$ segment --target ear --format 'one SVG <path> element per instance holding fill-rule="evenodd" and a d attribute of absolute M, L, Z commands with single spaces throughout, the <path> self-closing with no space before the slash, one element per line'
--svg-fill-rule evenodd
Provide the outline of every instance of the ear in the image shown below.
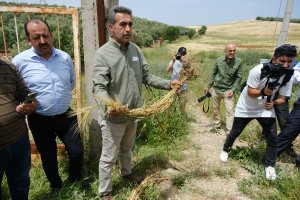
<path fill-rule="evenodd" d="M 32 46 L 30 38 L 27 36 L 26 37 L 26 41 L 28 45 Z"/>
<path fill-rule="evenodd" d="M 107 27 L 109 31 L 111 34 L 113 31 L 113 24 L 110 23 L 110 25 L 109 23 Z"/>
<path fill-rule="evenodd" d="M 273 56 L 272 56 L 271 60 L 273 64 L 276 60 L 278 58 L 274 56 Z"/>

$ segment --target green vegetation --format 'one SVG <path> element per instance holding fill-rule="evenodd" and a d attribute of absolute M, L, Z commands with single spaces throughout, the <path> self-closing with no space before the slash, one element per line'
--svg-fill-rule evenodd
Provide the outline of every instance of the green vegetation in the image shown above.
<path fill-rule="evenodd" d="M 256 20 L 267 21 L 278 21 L 282 22 L 283 20 L 283 18 L 273 17 L 262 17 L 258 16 L 257 15 Z M 300 23 L 300 19 L 292 19 L 294 18 L 290 19 L 290 22 L 293 23 Z"/>
<path fill-rule="evenodd" d="M 172 107 L 159 115 L 139 121 L 136 143 L 133 152 L 133 171 L 146 176 L 153 173 L 161 171 L 170 167 L 170 161 L 182 161 L 182 152 L 186 144 L 186 136 L 188 132 L 188 116 L 180 110 L 178 99 Z M 260 140 L 261 136 L 261 127 L 255 122 L 251 122 L 239 138 L 249 143 L 247 147 L 238 147 L 233 149 L 230 154 L 230 158 L 237 160 L 239 164 L 253 174 L 252 178 L 246 179 L 239 183 L 239 189 L 253 199 L 300 199 L 299 185 L 300 181 L 298 173 L 281 163 L 276 166 L 279 178 L 273 182 L 265 181 L 263 165 L 261 163 L 265 150 L 265 142 Z M 261 43 L 250 37 L 246 40 L 232 35 L 225 35 L 219 36 L 217 41 L 214 36 L 206 34 L 206 27 L 202 26 L 204 30 L 202 40 L 193 38 L 195 33 L 189 29 L 182 27 L 174 27 L 156 22 L 134 17 L 134 27 L 133 40 L 141 46 L 151 46 L 155 40 L 164 39 L 172 43 L 153 48 L 144 48 L 143 50 L 148 62 L 150 71 L 154 74 L 168 78 L 165 69 L 171 57 L 172 52 L 180 46 L 188 44 L 190 38 L 194 44 L 209 45 L 215 46 L 222 45 L 226 42 L 230 41 L 243 44 Z M 64 182 L 64 187 L 53 196 L 50 192 L 50 187 L 39 161 L 34 161 L 30 174 L 31 178 L 30 199 L 97 199 L 98 181 L 98 164 L 86 160 L 84 170 L 84 180 L 71 184 L 67 179 L 68 175 L 67 156 L 62 154 L 59 161 L 60 173 Z M 215 59 L 224 54 L 221 48 L 214 48 L 218 50 L 204 51 L 202 47 L 198 49 L 188 49 L 193 66 L 200 75 L 198 79 L 189 82 L 188 99 L 192 100 L 202 95 L 203 90 L 207 83 Z M 179 173 L 171 179 L 173 185 L 179 188 L 188 185 L 191 178 L 208 178 L 213 175 L 224 179 L 235 178 L 236 167 L 231 167 L 228 171 L 221 168 L 188 170 Z M 237 56 L 244 60 L 244 74 L 241 83 L 246 80 L 249 70 L 259 62 L 261 58 L 270 58 L 272 54 L 263 50 L 258 51 L 250 49 L 242 50 L 238 49 Z M 126 199 L 135 186 L 124 180 L 119 175 L 120 167 L 118 162 L 113 172 L 113 195 L 116 200 Z M 60 23 L 61 29 L 62 50 L 72 53 L 70 18 L 63 16 Z M 12 55 L 16 55 L 16 40 L 12 20 L 13 16 L 8 14 L 4 19 L 5 29 L 7 33 L 7 44 Z M 144 88 L 143 95 L 145 102 L 150 102 L 164 95 L 166 91 Z M 159 199 L 158 187 L 154 184 L 147 188 L 139 198 L 145 200 Z M 28 48 L 24 41 L 23 24 L 27 19 L 27 15 L 21 13 L 18 17 L 18 25 L 21 50 Z M 53 32 L 57 46 L 57 36 L 56 17 L 45 15 Z M 166 38 L 166 32 L 169 28 L 176 32 L 175 38 Z M 8 199 L 8 187 L 4 179 L 3 188 L 4 199 Z M 0 41 L 4 40 L 0 33 Z M 1 42 L 0 50 L 4 50 Z M 0 5 L 7 5 L 4 1 Z M 296 98 L 295 91 L 292 98 Z M 221 121 L 224 125 L 224 117 Z M 207 115 L 211 115 L 211 110 Z M 221 108 L 223 113 L 225 109 Z"/>
<path fill-rule="evenodd" d="M 207 27 L 203 25 L 198 31 L 199 35 L 205 35 L 207 28 Z"/>

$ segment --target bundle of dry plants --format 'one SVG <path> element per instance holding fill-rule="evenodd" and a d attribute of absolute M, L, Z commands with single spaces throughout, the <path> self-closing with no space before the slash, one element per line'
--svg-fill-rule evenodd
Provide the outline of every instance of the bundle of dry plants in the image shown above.
<path fill-rule="evenodd" d="M 169 180 L 167 178 L 163 178 L 157 173 L 155 174 L 153 174 L 145 178 L 143 182 L 131 192 L 127 200 L 138 200 L 140 195 L 142 194 L 145 189 L 155 183 L 159 183 L 165 180 Z"/>
<path fill-rule="evenodd" d="M 12 57 L 7 55 L 1 55 L 0 58 L 2 60 L 10 61 L 11 62 L 12 61 Z"/>
<path fill-rule="evenodd" d="M 124 115 L 133 117 L 138 118 L 144 118 L 155 115 L 161 113 L 170 107 L 175 99 L 180 88 L 183 83 L 188 81 L 192 76 L 193 69 L 189 61 L 184 61 L 183 64 L 182 69 L 180 72 L 178 82 L 180 83 L 165 95 L 160 98 L 156 101 L 150 104 L 144 106 L 140 108 L 132 109 L 123 109 L 126 107 L 119 102 L 115 101 L 112 99 L 108 99 L 103 101 L 108 110 L 110 109 L 113 110 L 117 110 L 121 111 Z"/>

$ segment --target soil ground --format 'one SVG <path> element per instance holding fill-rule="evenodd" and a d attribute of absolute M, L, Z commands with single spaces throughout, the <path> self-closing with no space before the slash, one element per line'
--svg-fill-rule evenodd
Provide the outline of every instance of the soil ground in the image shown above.
<path fill-rule="evenodd" d="M 178 188 L 173 185 L 168 181 L 161 183 L 160 187 L 161 195 L 160 199 L 177 200 L 207 200 L 211 199 L 218 200 L 218 199 L 243 200 L 251 199 L 240 192 L 238 188 L 238 182 L 251 176 L 249 172 L 239 166 L 239 164 L 233 160 L 230 160 L 226 163 L 222 163 L 219 159 L 220 152 L 226 137 L 226 133 L 222 132 L 218 134 L 210 132 L 211 126 L 211 119 L 208 118 L 202 110 L 201 106 L 193 104 L 186 107 L 190 120 L 189 125 L 190 131 L 188 137 L 188 144 L 183 152 L 184 156 L 183 160 L 177 161 L 171 161 L 172 167 L 162 172 L 166 175 L 170 177 L 178 176 L 179 174 L 183 174 L 189 177 L 185 182 L 183 186 Z M 241 146 L 245 144 L 237 140 L 235 144 Z"/>

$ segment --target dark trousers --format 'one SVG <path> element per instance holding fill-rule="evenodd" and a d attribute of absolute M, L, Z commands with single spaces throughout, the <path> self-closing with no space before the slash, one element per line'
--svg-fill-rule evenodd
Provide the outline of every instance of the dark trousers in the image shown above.
<path fill-rule="evenodd" d="M 27 200 L 29 191 L 30 183 L 29 171 L 31 165 L 30 144 L 29 140 L 28 133 L 25 133 L 23 137 L 16 142 L 0 150 L 0 183 L 2 183 L 2 179 L 5 172 L 10 192 L 11 198 L 14 200 Z M 2 189 L 0 185 L 0 200 L 3 200 L 2 193 Z"/>
<path fill-rule="evenodd" d="M 52 116 L 44 116 L 36 114 L 30 115 L 28 119 L 30 129 L 31 129 L 34 140 L 38 150 L 41 156 L 42 164 L 44 170 L 52 188 L 60 188 L 62 184 L 62 181 L 59 175 L 58 168 L 57 154 L 56 135 L 64 144 L 69 157 L 69 178 L 72 182 L 81 178 L 81 174 L 83 162 L 83 147 L 78 126 L 77 117 L 70 108 L 66 113 L 60 115 Z"/>
<path fill-rule="evenodd" d="M 278 148 L 277 141 L 276 120 L 275 118 L 244 118 L 234 117 L 234 119 L 233 126 L 231 131 L 227 137 L 224 145 L 223 148 L 224 151 L 229 152 L 233 144 L 236 139 L 242 132 L 246 126 L 251 120 L 256 119 L 261 126 L 263 130 L 263 133 L 267 141 L 266 156 L 265 162 L 265 166 L 270 166 L 274 167 L 275 166 L 277 149 Z"/>
<path fill-rule="evenodd" d="M 281 133 L 278 136 L 278 147 L 279 145 L 278 152 L 278 156 L 287 148 L 288 148 L 290 144 L 294 141 L 299 134 L 300 132 L 300 101 L 298 98 L 298 100 L 294 102 L 294 106 L 292 111 L 290 113 L 287 121 L 283 128 Z M 298 156 L 296 160 L 296 165 L 299 166 L 300 166 L 300 157 Z"/>

